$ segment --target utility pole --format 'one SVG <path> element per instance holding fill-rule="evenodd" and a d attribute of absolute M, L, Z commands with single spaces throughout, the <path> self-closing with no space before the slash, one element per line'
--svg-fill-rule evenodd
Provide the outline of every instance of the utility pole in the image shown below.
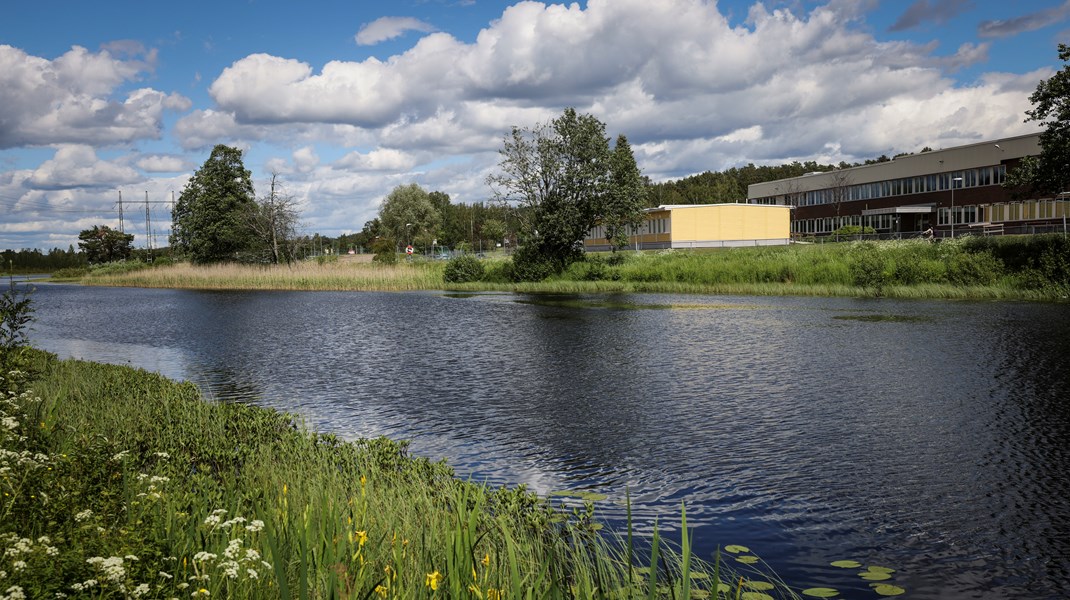
<path fill-rule="evenodd" d="M 118 207 L 119 213 L 120 225 L 119 229 L 120 233 L 124 233 L 124 224 L 123 207 L 122 194 L 120 189 L 118 192 L 119 196 Z"/>
<path fill-rule="evenodd" d="M 150 209 L 147 189 L 145 192 L 145 204 L 146 226 L 146 246 L 149 251 L 150 259 L 151 259 L 152 250 L 151 229 Z"/>

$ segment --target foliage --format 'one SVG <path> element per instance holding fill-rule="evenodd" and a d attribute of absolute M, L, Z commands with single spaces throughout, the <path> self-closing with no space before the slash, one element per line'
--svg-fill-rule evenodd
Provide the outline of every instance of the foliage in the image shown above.
<path fill-rule="evenodd" d="M 589 114 L 581 115 L 569 107 L 562 115 L 547 123 L 538 124 L 530 129 L 514 127 L 500 151 L 499 174 L 487 178 L 499 202 L 518 202 L 523 247 L 527 249 L 525 254 L 514 258 L 514 277 L 537 282 L 548 274 L 559 272 L 583 256 L 580 246 L 584 237 L 600 220 L 620 224 L 630 221 L 637 192 L 633 187 L 617 189 L 614 174 L 618 175 L 622 185 L 631 186 L 634 174 L 629 170 L 625 154 L 631 155 L 626 144 L 614 161 L 605 132 L 605 124 Z"/>
<path fill-rule="evenodd" d="M 91 229 L 80 231 L 78 245 L 80 250 L 85 254 L 87 261 L 91 264 L 103 263 L 124 260 L 130 257 L 134 235 L 120 232 L 112 229 L 106 226 L 95 226 Z"/>
<path fill-rule="evenodd" d="M 0 270 L 5 270 L 12 273 L 45 273 L 68 267 L 83 267 L 87 264 L 84 254 L 75 250 L 72 244 L 66 251 L 59 248 L 54 248 L 45 253 L 37 249 L 9 250 L 0 251 Z"/>
<path fill-rule="evenodd" d="M 249 215 L 257 209 L 250 172 L 242 164 L 242 150 L 218 144 L 201 168 L 196 171 L 180 195 L 173 211 L 173 230 L 170 241 L 173 250 L 199 264 L 239 259 L 254 247 L 256 235 L 250 224 Z"/>
<path fill-rule="evenodd" d="M 249 252 L 249 262 L 258 262 L 276 264 L 283 262 L 290 263 L 295 259 L 299 215 L 296 199 L 291 195 L 283 193 L 278 173 L 272 173 L 270 185 L 270 193 L 255 204 L 248 215 L 250 226 L 255 234 L 255 243 Z"/>
<path fill-rule="evenodd" d="M 1037 121 L 1046 129 L 1040 135 L 1041 154 L 1037 157 L 1030 157 L 1009 173 L 1004 186 L 1009 187 L 1024 187 L 1037 194 L 1056 194 L 1070 190 L 1070 45 L 1058 44 L 1058 58 L 1067 63 L 1063 68 L 1049 79 L 1041 81 L 1029 100 L 1035 107 L 1027 112 L 1026 122 Z"/>
<path fill-rule="evenodd" d="M 601 217 L 599 221 L 605 228 L 607 240 L 614 252 L 627 244 L 629 234 L 633 233 L 643 224 L 646 190 L 644 186 L 642 176 L 626 137 L 620 133 L 610 157 L 610 185 L 606 195 Z"/>
<path fill-rule="evenodd" d="M 443 274 L 444 281 L 448 283 L 464 283 L 473 282 L 481 280 L 484 274 L 484 267 L 481 261 L 476 257 L 469 255 L 463 255 L 449 260 Z"/>
<path fill-rule="evenodd" d="M 29 292 L 20 292 L 12 280 L 8 289 L 0 297 L 0 376 L 14 369 L 24 369 L 22 355 L 28 344 L 28 329 L 34 318 L 34 310 Z M 4 391 L 4 386 L 0 386 L 0 391 Z"/>
<path fill-rule="evenodd" d="M 429 194 L 416 184 L 396 186 L 386 198 L 380 208 L 378 218 L 385 230 L 396 240 L 409 244 L 419 241 L 429 246 L 441 222 L 441 216 L 430 199 Z"/>
<path fill-rule="evenodd" d="M 844 225 L 834 231 L 832 235 L 844 236 L 863 235 L 867 235 L 876 233 L 876 230 L 872 227 L 868 226 L 848 225 Z"/>
<path fill-rule="evenodd" d="M 170 382 L 159 375 L 125 367 L 66 361 L 35 352 L 43 377 L 27 390 L 25 377 L 14 376 L 15 392 L 0 398 L 0 460 L 7 476 L 0 480 L 0 543 L 7 549 L 0 557 L 6 595 L 18 597 L 436 598 L 603 598 L 608 588 L 616 598 L 705 597 L 718 591 L 739 596 L 748 588 L 793 598 L 790 587 L 769 574 L 749 569 L 738 574 L 719 562 L 711 565 L 692 555 L 689 527 L 682 512 L 680 544 L 673 544 L 654 531 L 647 559 L 633 548 L 630 522 L 626 546 L 619 537 L 599 535 L 593 499 L 576 508 L 558 507 L 520 488 L 497 490 L 455 478 L 447 464 L 410 456 L 406 445 L 381 438 L 346 442 L 332 435 L 309 432 L 291 416 L 244 404 L 203 402 L 194 384 Z"/>
<path fill-rule="evenodd" d="M 396 264 L 398 261 L 398 256 L 396 243 L 391 237 L 385 237 L 381 238 L 376 238 L 372 247 L 374 254 L 373 260 L 378 263 L 385 264 Z"/>

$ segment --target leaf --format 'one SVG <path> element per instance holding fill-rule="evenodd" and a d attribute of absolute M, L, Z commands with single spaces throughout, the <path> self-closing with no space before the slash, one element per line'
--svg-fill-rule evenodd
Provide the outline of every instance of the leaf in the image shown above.
<path fill-rule="evenodd" d="M 867 567 L 868 571 L 878 573 L 883 573 L 887 574 L 896 573 L 895 569 L 885 567 L 875 566 Z"/>
<path fill-rule="evenodd" d="M 710 577 L 708 574 L 701 572 L 691 572 L 690 575 L 691 579 L 707 579 Z"/>
<path fill-rule="evenodd" d="M 747 547 L 739 545 L 729 545 L 724 547 L 725 551 L 733 554 L 737 554 L 743 552 L 750 552 L 750 549 Z"/>
<path fill-rule="evenodd" d="M 897 596 L 905 593 L 905 589 L 891 584 L 880 584 L 873 588 L 878 595 L 887 596 Z"/>
<path fill-rule="evenodd" d="M 852 560 L 839 560 L 831 563 L 830 562 L 831 566 L 842 568 L 858 568 L 862 566 L 862 564 L 856 561 Z"/>
<path fill-rule="evenodd" d="M 830 588 L 823 588 L 820 587 L 816 588 L 810 588 L 802 591 L 803 595 L 820 598 L 831 598 L 840 594 L 837 590 Z"/>
<path fill-rule="evenodd" d="M 743 583 L 743 587 L 754 590 L 759 591 L 765 591 L 774 589 L 775 585 L 771 583 L 762 581 L 747 581 Z"/>
<path fill-rule="evenodd" d="M 881 581 L 891 579 L 891 574 L 876 572 L 866 571 L 864 572 L 860 572 L 859 575 L 862 579 L 869 581 Z"/>
<path fill-rule="evenodd" d="M 759 559 L 755 556 L 740 556 L 735 559 L 736 561 L 744 564 L 748 564 L 748 565 L 757 563 Z"/>

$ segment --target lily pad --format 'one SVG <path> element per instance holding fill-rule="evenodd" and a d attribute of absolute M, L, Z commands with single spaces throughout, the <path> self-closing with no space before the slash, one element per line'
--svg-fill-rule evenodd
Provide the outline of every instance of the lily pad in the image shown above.
<path fill-rule="evenodd" d="M 877 566 L 870 566 L 866 569 L 871 572 L 891 574 L 896 572 L 895 569 L 885 567 Z"/>
<path fill-rule="evenodd" d="M 852 560 L 839 560 L 831 563 L 830 562 L 831 566 L 842 568 L 858 568 L 862 566 L 862 564 L 856 561 Z"/>
<path fill-rule="evenodd" d="M 751 552 L 749 548 L 741 545 L 729 545 L 724 547 L 725 551 L 730 553 L 735 554 L 747 552 Z"/>
<path fill-rule="evenodd" d="M 749 564 L 754 564 L 758 562 L 758 557 L 754 556 L 746 555 L 748 556 L 742 556 L 735 558 L 736 561 L 741 563 L 751 565 Z"/>
<path fill-rule="evenodd" d="M 873 587 L 874 591 L 879 595 L 884 596 L 897 596 L 905 593 L 905 589 L 891 584 L 881 584 Z"/>
<path fill-rule="evenodd" d="M 691 572 L 690 575 L 691 579 L 696 580 L 700 580 L 707 579 L 710 577 L 707 573 L 701 572 Z"/>
<path fill-rule="evenodd" d="M 870 571 L 859 572 L 859 576 L 863 579 L 869 581 L 882 581 L 886 580 L 891 579 L 891 575 L 887 573 L 876 572 Z"/>
<path fill-rule="evenodd" d="M 819 598 L 831 598 L 840 594 L 836 589 L 819 587 L 817 588 L 810 588 L 802 591 L 803 595 Z"/>
<path fill-rule="evenodd" d="M 759 591 L 766 591 L 770 590 L 775 589 L 775 585 L 771 583 L 762 581 L 747 581 L 742 584 L 742 586 L 752 590 Z"/>
<path fill-rule="evenodd" d="M 774 600 L 773 596 L 760 592 L 743 592 L 740 597 L 743 600 Z"/>
<path fill-rule="evenodd" d="M 717 589 L 718 593 L 728 594 L 731 593 L 732 589 L 730 585 L 720 581 L 717 585 Z"/>

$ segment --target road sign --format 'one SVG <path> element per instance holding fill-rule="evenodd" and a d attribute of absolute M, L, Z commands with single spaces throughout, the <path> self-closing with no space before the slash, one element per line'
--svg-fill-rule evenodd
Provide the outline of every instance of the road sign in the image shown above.
<path fill-rule="evenodd" d="M 414 250 L 413 246 L 409 245 L 406 248 L 406 254 L 411 255 L 413 254 Z"/>

